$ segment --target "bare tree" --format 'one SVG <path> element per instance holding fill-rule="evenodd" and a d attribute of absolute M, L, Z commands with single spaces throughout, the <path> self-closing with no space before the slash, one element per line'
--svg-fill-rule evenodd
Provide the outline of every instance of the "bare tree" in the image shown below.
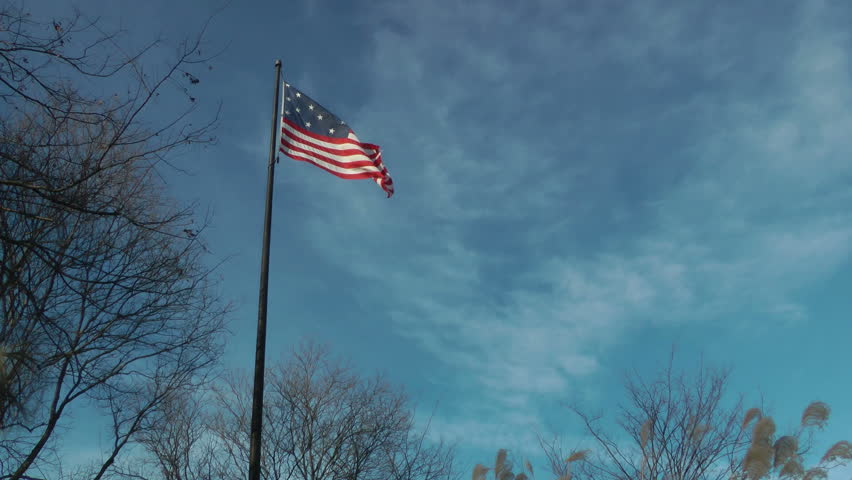
<path fill-rule="evenodd" d="M 620 406 L 616 424 L 620 433 L 616 436 L 606 431 L 602 424 L 603 414 L 589 414 L 575 404 L 569 407 L 578 417 L 592 441 L 592 456 L 584 457 L 573 474 L 575 478 L 618 480 L 641 479 L 718 480 L 729 478 L 734 472 L 739 459 L 748 447 L 747 435 L 740 421 L 742 398 L 726 404 L 726 398 L 729 372 L 707 368 L 702 364 L 692 377 L 674 370 L 674 352 L 667 367 L 662 374 L 652 381 L 634 373 L 626 378 L 627 403 Z"/>
<path fill-rule="evenodd" d="M 565 446 L 559 436 L 555 435 L 550 438 L 545 438 L 541 433 L 537 433 L 537 438 L 540 448 L 544 454 L 551 472 L 555 478 L 562 479 L 570 479 L 572 475 L 572 466 L 574 463 L 585 459 L 588 451 L 576 449 L 570 450 Z M 527 461 L 527 468 L 531 475 L 533 475 L 533 470 L 531 465 Z M 565 459 L 570 459 L 570 462 Z"/>
<path fill-rule="evenodd" d="M 15 480 L 41 467 L 67 416 L 78 405 L 95 405 L 111 420 L 112 444 L 90 478 L 104 478 L 122 450 L 144 430 L 148 420 L 173 393 L 203 381 L 205 372 L 218 358 L 227 307 L 220 302 L 201 238 L 204 222 L 196 223 L 194 207 L 175 208 L 175 201 L 167 197 L 161 171 L 171 151 L 186 145 L 210 141 L 210 122 L 193 129 L 185 119 L 197 103 L 186 88 L 199 80 L 188 70 L 197 60 L 201 37 L 180 45 L 176 59 L 159 75 L 150 75 L 142 66 L 142 55 L 157 45 L 157 41 L 132 54 L 125 54 L 117 34 L 104 34 L 97 23 L 84 21 L 81 15 L 65 20 L 38 20 L 6 1 L 0 8 L 0 201 L 0 307 L 4 319 L 0 329 L 0 476 Z M 145 118 L 161 93 L 167 96 L 173 83 L 188 106 L 171 120 L 158 125 Z M 102 88 L 120 88 L 128 93 L 105 98 L 94 94 L 98 80 Z"/>
<path fill-rule="evenodd" d="M 210 424 L 211 431 L 218 439 L 219 451 L 217 468 L 222 478 L 245 478 L 248 474 L 250 443 L 250 408 L 252 404 L 252 385 L 247 375 L 231 371 L 226 374 L 223 382 L 214 386 L 216 409 Z M 263 417 L 261 475 L 262 479 L 289 479 L 293 471 L 292 464 L 288 460 L 288 453 L 292 448 L 287 430 L 290 424 L 289 414 L 280 396 L 270 392 L 273 379 L 271 372 L 267 372 Z"/>
<path fill-rule="evenodd" d="M 725 398 L 728 388 L 729 371 L 708 369 L 702 363 L 692 377 L 674 371 L 674 351 L 666 369 L 656 379 L 648 380 L 634 373 L 625 380 L 628 404 L 621 406 L 617 425 L 621 434 L 616 435 L 606 432 L 601 425 L 602 415 L 585 413 L 576 405 L 569 407 L 580 419 L 594 447 L 594 457 L 587 451 L 565 451 L 557 438 L 551 441 L 539 436 L 540 443 L 556 477 L 565 480 L 580 478 L 614 480 L 643 479 L 664 480 L 758 480 L 768 478 L 810 479 L 825 478 L 828 470 L 852 460 L 852 444 L 846 441 L 837 442 L 827 450 L 814 467 L 805 470 L 805 460 L 812 448 L 814 431 L 826 426 L 830 412 L 829 406 L 821 402 L 812 402 L 803 412 L 799 428 L 794 432 L 777 436 L 775 424 L 771 417 L 764 416 L 760 408 L 742 409 L 742 396 L 726 405 Z M 572 472 L 571 465 L 580 467 Z"/>
<path fill-rule="evenodd" d="M 433 444 L 426 441 L 431 425 L 431 417 L 421 432 L 416 431 L 412 418 L 407 430 L 405 437 L 401 443 L 389 445 L 383 450 L 384 466 L 380 471 L 383 479 L 390 480 L 459 480 L 459 474 L 454 467 L 454 458 L 455 446 L 446 444 L 443 439 Z"/>
<path fill-rule="evenodd" d="M 156 472 L 146 474 L 145 478 L 157 478 L 165 480 L 191 480 L 204 478 L 208 479 L 217 478 L 218 474 L 216 466 L 217 445 L 213 442 L 208 420 L 211 412 L 205 407 L 206 397 L 195 392 L 181 391 L 173 394 L 160 405 L 158 414 L 147 419 L 147 425 L 140 436 L 139 441 L 148 453 L 146 459 Z"/>
<path fill-rule="evenodd" d="M 726 403 L 729 371 L 706 368 L 702 362 L 693 377 L 674 371 L 674 349 L 667 367 L 656 379 L 646 379 L 634 372 L 624 382 L 629 401 L 619 407 L 618 434 L 611 434 L 601 426 L 603 414 L 588 414 L 574 404 L 569 407 L 580 418 L 595 450 L 567 450 L 557 435 L 550 440 L 539 433 L 538 440 L 554 477 L 560 480 L 582 479 L 631 480 L 739 480 L 785 479 L 802 480 L 826 479 L 830 469 L 852 462 L 852 443 L 846 440 L 835 442 L 811 468 L 805 469 L 805 463 L 812 449 L 814 432 L 826 427 L 830 414 L 830 407 L 822 402 L 813 402 L 803 411 L 799 427 L 785 435 L 777 435 L 775 422 L 756 407 L 743 412 L 742 398 Z M 514 474 L 506 449 L 499 449 L 493 469 L 477 463 L 472 472 L 472 480 L 486 480 L 490 470 L 495 480 L 526 480 L 535 475 L 530 461 L 524 461 L 525 472 Z"/>
<path fill-rule="evenodd" d="M 407 398 L 380 377 L 364 379 L 342 364 L 332 361 L 324 348 L 311 344 L 304 344 L 294 352 L 292 359 L 285 364 L 269 371 L 266 384 L 261 474 L 264 479 L 337 480 L 374 480 L 392 478 L 400 480 L 434 480 L 450 477 L 453 452 L 442 445 L 430 447 L 413 432 L 412 413 L 407 407 Z M 231 377 L 226 388 L 219 390 L 220 413 L 215 424 L 215 429 L 226 449 L 229 462 L 228 471 L 231 478 L 245 476 L 248 454 L 248 414 L 251 403 L 247 381 L 242 377 Z"/>

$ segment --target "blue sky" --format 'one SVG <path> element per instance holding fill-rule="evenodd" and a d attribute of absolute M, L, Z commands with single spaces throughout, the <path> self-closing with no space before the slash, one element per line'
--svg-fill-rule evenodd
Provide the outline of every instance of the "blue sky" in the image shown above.
<path fill-rule="evenodd" d="M 274 59 L 282 59 L 284 77 L 349 123 L 362 140 L 381 145 L 397 194 L 389 201 L 372 181 L 343 181 L 309 165 L 283 158 L 277 169 L 271 255 L 268 360 L 281 359 L 300 338 L 314 337 L 368 372 L 378 369 L 406 388 L 426 415 L 438 401 L 432 432 L 459 442 L 463 461 L 490 463 L 499 446 L 541 461 L 531 443 L 537 430 L 560 432 L 572 444 L 580 437 L 561 401 L 576 399 L 604 409 L 621 400 L 620 374 L 632 366 L 649 374 L 664 365 L 671 345 L 676 343 L 681 367 L 693 367 L 702 354 L 709 364 L 735 367 L 733 388 L 755 402 L 762 393 L 782 426 L 795 422 L 807 402 L 820 399 L 835 407 L 831 425 L 820 437 L 826 443 L 852 436 L 852 392 L 846 343 L 852 336 L 852 212 L 852 68 L 850 64 L 852 3 L 830 1 L 724 2 L 507 1 L 381 0 L 358 2 L 310 0 L 294 2 L 234 2 L 210 24 L 209 50 L 224 49 L 196 88 L 197 96 L 207 108 L 223 100 L 218 145 L 184 154 L 179 161 L 193 173 L 171 179 L 179 197 L 197 200 L 214 215 L 207 237 L 215 257 L 223 260 L 223 293 L 238 302 L 225 362 L 233 368 L 252 369 L 259 265 Z M 171 41 L 197 29 L 215 7 L 202 0 L 134 2 L 78 1 L 80 9 L 128 29 L 139 42 L 156 33 Z M 39 0 L 31 8 L 55 14 L 71 4 Z"/>

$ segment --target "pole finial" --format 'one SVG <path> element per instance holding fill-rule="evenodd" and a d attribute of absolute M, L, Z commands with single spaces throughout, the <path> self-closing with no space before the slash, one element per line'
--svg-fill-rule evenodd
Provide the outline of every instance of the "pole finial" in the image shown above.
<path fill-rule="evenodd" d="M 281 66 L 281 61 L 280 59 L 276 59 L 275 62 L 275 66 L 277 67 Z"/>

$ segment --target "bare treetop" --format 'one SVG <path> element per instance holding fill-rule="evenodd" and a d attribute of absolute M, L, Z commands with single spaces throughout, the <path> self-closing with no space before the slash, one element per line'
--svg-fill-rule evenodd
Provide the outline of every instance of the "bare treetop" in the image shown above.
<path fill-rule="evenodd" d="M 192 205 L 178 205 L 170 196 L 158 170 L 179 147 L 210 141 L 210 121 L 193 128 L 187 117 L 194 107 L 194 101 L 173 117 L 143 119 L 165 87 L 177 86 L 180 94 L 188 92 L 179 82 L 192 83 L 182 76 L 195 61 L 200 37 L 181 44 L 176 58 L 165 67 L 163 76 L 150 76 L 144 72 L 144 55 L 156 42 L 130 54 L 121 46 L 118 33 L 107 33 L 97 21 L 88 21 L 80 14 L 68 19 L 38 19 L 7 2 L 0 9 L 0 271 L 0 306 L 3 318 L 0 341 L 0 475 L 16 480 L 45 466 L 62 467 L 49 453 L 71 412 L 83 405 L 93 406 L 111 422 L 111 446 L 87 478 L 104 478 L 125 446 L 134 442 L 154 415 L 180 390 L 202 383 L 220 354 L 227 305 L 220 300 L 202 236 L 207 219 L 198 217 Z M 125 85 L 124 94 L 105 98 L 96 94 L 99 85 Z"/>

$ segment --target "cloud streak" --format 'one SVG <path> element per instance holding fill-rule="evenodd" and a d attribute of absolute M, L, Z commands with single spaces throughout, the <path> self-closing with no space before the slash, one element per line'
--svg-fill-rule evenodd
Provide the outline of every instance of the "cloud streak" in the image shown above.
<path fill-rule="evenodd" d="M 584 11 L 567 11 L 548 1 L 517 9 L 473 1 L 453 9 L 417 2 L 392 2 L 378 8 L 372 55 L 375 95 L 354 114 L 361 138 L 385 138 L 385 158 L 398 186 L 397 206 L 348 184 L 323 193 L 330 206 L 305 219 L 306 235 L 331 261 L 355 273 L 370 287 L 358 294 L 382 306 L 394 330 L 453 372 L 433 380 L 459 396 L 464 425 L 442 419 L 446 434 L 492 429 L 494 411 L 529 411 L 531 416 L 506 420 L 512 427 L 542 426 L 540 398 L 560 398 L 578 389 L 577 380 L 602 371 L 602 356 L 631 333 L 652 326 L 691 324 L 748 330 L 760 324 L 782 325 L 807 319 L 810 306 L 797 301 L 795 293 L 828 277 L 851 256 L 852 235 L 848 187 L 852 170 L 846 160 L 852 116 L 844 109 L 852 95 L 842 32 L 825 27 L 832 12 L 809 3 L 792 19 L 778 19 L 768 33 L 753 35 L 740 10 L 634 5 L 620 14 L 597 4 Z M 314 190 L 329 178 L 309 176 L 306 188 Z M 344 252 L 335 247 L 341 237 L 354 246 Z M 524 32 L 521 40 L 512 40 L 507 31 Z"/>

